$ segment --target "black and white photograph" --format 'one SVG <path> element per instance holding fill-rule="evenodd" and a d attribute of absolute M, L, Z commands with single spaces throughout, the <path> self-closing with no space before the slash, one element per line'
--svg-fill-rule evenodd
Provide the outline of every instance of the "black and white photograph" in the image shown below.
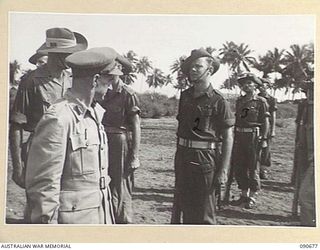
<path fill-rule="evenodd" d="M 8 63 L 9 73 L 7 109 L 7 140 L 5 224 L 51 224 L 161 225 L 174 226 L 191 225 L 300 228 L 317 226 L 315 186 L 314 133 L 314 88 L 316 15 L 212 15 L 170 14 L 118 14 L 17 12 L 13 11 L 8 13 Z"/>

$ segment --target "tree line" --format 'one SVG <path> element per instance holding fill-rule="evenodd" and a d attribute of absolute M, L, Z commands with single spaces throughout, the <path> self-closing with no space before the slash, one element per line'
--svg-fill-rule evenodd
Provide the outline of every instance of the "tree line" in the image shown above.
<path fill-rule="evenodd" d="M 228 70 L 228 76 L 222 84 L 221 88 L 231 90 L 237 86 L 237 78 L 240 74 L 254 70 L 260 71 L 263 77 L 268 79 L 274 83 L 270 87 L 275 94 L 278 89 L 285 89 L 285 94 L 290 94 L 290 89 L 293 95 L 299 92 L 300 88 L 304 81 L 314 78 L 314 43 L 302 45 L 295 44 L 291 45 L 289 50 L 275 48 L 272 50 L 268 50 L 265 54 L 255 57 L 252 55 L 254 51 L 247 44 L 243 43 L 237 44 L 232 41 L 226 41 L 221 48 L 217 49 L 210 46 L 205 48 L 212 55 L 216 54 L 222 64 L 227 66 Z M 161 69 L 154 67 L 151 60 L 146 56 L 139 57 L 132 49 L 122 56 L 129 60 L 133 66 L 133 71 L 126 75 L 122 76 L 122 80 L 129 85 L 136 81 L 139 74 L 145 80 L 149 87 L 155 89 L 167 85 L 171 85 L 180 92 L 188 87 L 189 83 L 186 76 L 181 72 L 181 65 L 187 56 L 183 55 L 176 59 L 170 66 L 170 74 L 165 74 Z M 16 60 L 10 63 L 10 79 L 12 79 L 14 74 L 20 69 L 20 65 Z"/>

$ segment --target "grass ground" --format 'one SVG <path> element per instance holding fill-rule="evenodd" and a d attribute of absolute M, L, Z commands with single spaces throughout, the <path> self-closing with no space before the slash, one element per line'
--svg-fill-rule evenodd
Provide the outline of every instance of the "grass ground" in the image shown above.
<path fill-rule="evenodd" d="M 143 119 L 142 124 L 142 140 L 140 156 L 141 166 L 135 173 L 135 185 L 133 197 L 134 213 L 134 224 L 166 224 L 170 223 L 170 217 L 173 198 L 174 174 L 174 168 L 173 161 L 176 145 L 176 131 L 177 123 L 174 118 L 162 118 L 160 119 Z M 293 196 L 293 187 L 289 185 L 292 170 L 294 146 L 295 126 L 293 119 L 285 119 L 280 121 L 281 127 L 277 127 L 277 135 L 272 144 L 272 166 L 269 170 L 269 179 L 262 181 L 262 190 L 260 193 L 256 209 L 249 210 L 239 207 L 229 205 L 223 210 L 218 212 L 218 224 L 223 225 L 245 225 L 268 226 L 295 226 L 300 224 L 297 220 L 291 216 L 291 207 Z M 15 185 L 11 179 L 11 161 L 9 156 L 7 191 L 6 216 L 8 223 L 17 223 L 21 222 L 25 200 L 24 190 Z M 232 183 L 231 198 L 237 199 L 239 194 L 236 183 Z"/>

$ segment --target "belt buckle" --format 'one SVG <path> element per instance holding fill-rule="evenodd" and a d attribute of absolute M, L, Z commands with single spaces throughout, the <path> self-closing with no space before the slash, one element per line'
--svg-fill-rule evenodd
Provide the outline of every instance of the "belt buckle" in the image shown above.
<path fill-rule="evenodd" d="M 100 187 L 100 189 L 105 189 L 106 187 L 105 177 L 100 177 L 99 183 Z"/>

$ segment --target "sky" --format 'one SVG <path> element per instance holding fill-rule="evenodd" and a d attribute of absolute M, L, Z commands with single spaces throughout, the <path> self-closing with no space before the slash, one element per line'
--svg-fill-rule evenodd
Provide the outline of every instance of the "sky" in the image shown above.
<path fill-rule="evenodd" d="M 97 47 L 112 47 L 122 55 L 132 49 L 139 57 L 146 56 L 152 61 L 153 67 L 159 68 L 166 74 L 170 74 L 170 67 L 176 59 L 183 55 L 190 55 L 191 50 L 203 47 L 210 46 L 219 50 L 226 41 L 233 41 L 238 44 L 243 43 L 248 44 L 253 51 L 252 55 L 257 57 L 276 47 L 282 49 L 289 49 L 291 44 L 306 44 L 315 41 L 315 17 L 311 15 L 273 15 L 263 16 L 241 15 L 140 15 L 79 14 L 73 14 L 63 13 L 59 14 L 11 12 L 9 16 L 9 61 L 18 60 L 23 69 L 35 68 L 28 61 L 29 57 L 45 42 L 45 31 L 50 28 L 57 27 L 65 27 L 82 34 L 88 39 L 88 48 Z M 226 66 L 221 66 L 219 70 L 212 78 L 212 83 L 215 88 L 219 88 L 228 75 Z M 132 87 L 138 92 L 142 92 L 148 89 L 144 78 L 139 77 Z M 171 96 L 178 93 L 171 86 L 167 86 L 156 91 Z"/>

